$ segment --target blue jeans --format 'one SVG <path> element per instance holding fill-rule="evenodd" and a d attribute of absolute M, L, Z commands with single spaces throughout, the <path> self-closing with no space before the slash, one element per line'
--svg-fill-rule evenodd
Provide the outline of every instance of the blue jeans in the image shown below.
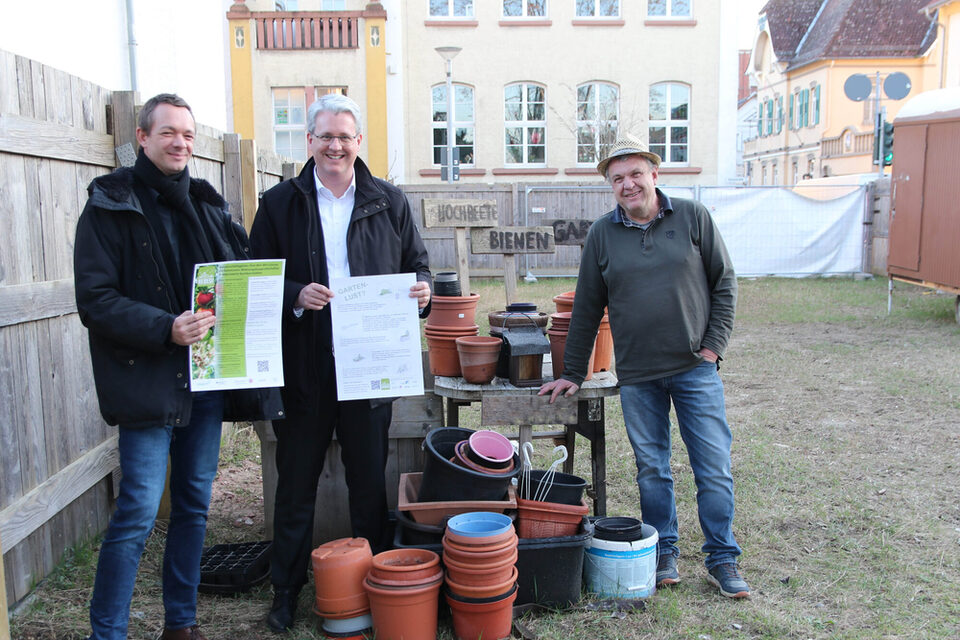
<path fill-rule="evenodd" d="M 705 562 L 708 569 L 721 563 L 733 561 L 742 552 L 733 535 L 734 498 L 730 451 L 732 438 L 725 414 L 723 385 L 715 363 L 704 361 L 689 371 L 650 381 L 621 387 L 620 395 L 626 429 L 636 459 L 642 518 L 658 530 L 660 553 L 677 555 L 678 526 L 673 481 L 670 465 L 671 441 L 669 414 L 671 399 L 676 411 L 680 433 L 686 446 L 696 485 L 699 521 L 705 540 L 702 551 L 707 554 Z"/>
<path fill-rule="evenodd" d="M 162 426 L 137 429 L 120 427 L 119 432 L 119 453 L 122 476 L 117 504 L 101 546 L 90 611 L 90 617 L 93 633 L 89 640 L 121 640 L 126 639 L 130 607 L 139 563 L 147 537 L 153 527 L 164 489 L 168 456 L 170 460 L 170 487 L 171 509 L 162 573 L 165 626 L 170 629 L 186 628 L 196 624 L 197 587 L 200 580 L 200 565 L 212 484 L 217 471 L 223 410 L 223 394 L 219 392 L 194 393 L 190 424 L 180 427 Z"/>

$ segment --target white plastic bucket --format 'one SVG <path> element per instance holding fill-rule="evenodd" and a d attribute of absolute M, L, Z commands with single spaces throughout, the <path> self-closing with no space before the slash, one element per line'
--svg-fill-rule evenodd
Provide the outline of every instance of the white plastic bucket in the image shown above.
<path fill-rule="evenodd" d="M 585 549 L 584 562 L 584 578 L 588 591 L 601 597 L 632 598 L 645 598 L 654 594 L 656 581 L 658 533 L 652 525 L 643 524 L 641 530 L 641 539 L 634 541 L 613 541 L 593 538 Z"/>

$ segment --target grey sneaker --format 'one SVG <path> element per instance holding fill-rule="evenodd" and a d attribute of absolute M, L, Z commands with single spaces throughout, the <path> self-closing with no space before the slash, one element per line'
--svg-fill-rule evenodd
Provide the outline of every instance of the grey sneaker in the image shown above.
<path fill-rule="evenodd" d="M 673 554 L 667 554 L 659 555 L 656 576 L 656 584 L 657 588 L 661 588 L 665 586 L 676 584 L 680 582 L 680 577 L 677 569 L 676 558 Z"/>
<path fill-rule="evenodd" d="M 730 562 L 717 565 L 710 569 L 707 578 L 708 582 L 719 588 L 722 595 L 729 598 L 735 598 L 737 599 L 750 597 L 750 591 L 749 587 L 741 575 L 736 562 Z"/>

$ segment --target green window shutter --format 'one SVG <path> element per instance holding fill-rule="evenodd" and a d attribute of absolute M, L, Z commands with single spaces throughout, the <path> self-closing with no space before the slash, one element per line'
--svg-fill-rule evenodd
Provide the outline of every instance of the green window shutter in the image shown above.
<path fill-rule="evenodd" d="M 819 84 L 814 87 L 814 123 L 815 125 L 820 123 L 820 97 L 821 87 Z"/>
<path fill-rule="evenodd" d="M 789 114 L 789 129 L 793 130 L 795 128 L 794 111 L 795 95 L 791 94 L 789 98 L 789 106 L 788 110 Z"/>
<path fill-rule="evenodd" d="M 783 126 L 783 118 L 784 114 L 783 97 L 781 96 L 777 98 L 777 114 L 776 131 L 778 134 L 781 133 Z"/>
<path fill-rule="evenodd" d="M 773 100 L 766 100 L 767 110 L 767 120 L 766 133 L 770 136 L 773 132 Z"/>

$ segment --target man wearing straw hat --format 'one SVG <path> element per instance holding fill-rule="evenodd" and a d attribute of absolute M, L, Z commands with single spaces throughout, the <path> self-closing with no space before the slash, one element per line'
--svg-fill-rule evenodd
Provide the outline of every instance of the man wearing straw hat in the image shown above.
<path fill-rule="evenodd" d="M 739 571 L 737 557 L 742 553 L 733 535 L 734 497 L 730 455 L 732 435 L 725 416 L 723 385 L 717 371 L 733 326 L 737 288 L 735 276 L 724 242 L 706 208 L 697 201 L 667 197 L 656 185 L 661 158 L 629 133 L 618 140 L 596 167 L 612 187 L 617 207 L 594 222 L 585 241 L 561 378 L 544 385 L 539 394 L 572 396 L 586 377 L 589 356 L 604 310 L 608 306 L 625 426 L 636 459 L 642 518 L 658 530 L 660 542 L 656 586 L 674 585 L 681 580 L 677 569 L 678 524 L 670 464 L 671 442 L 669 415 L 671 400 L 695 477 L 700 525 L 705 538 L 707 580 L 729 598 L 749 598 L 750 590 Z"/>

